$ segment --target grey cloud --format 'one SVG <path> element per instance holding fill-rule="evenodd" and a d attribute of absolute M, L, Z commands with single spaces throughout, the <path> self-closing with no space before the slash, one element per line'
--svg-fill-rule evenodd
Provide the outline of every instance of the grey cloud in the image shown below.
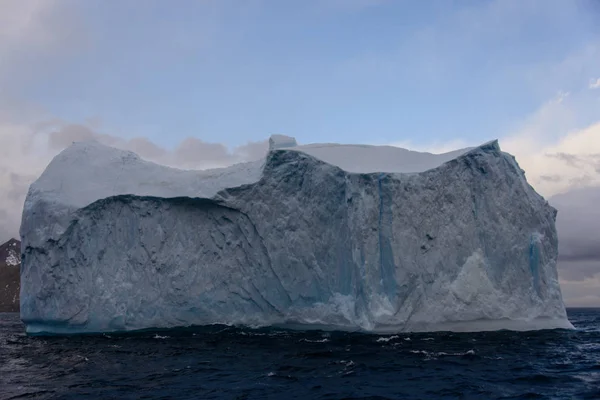
<path fill-rule="evenodd" d="M 258 159 L 262 157 L 267 153 L 268 147 L 268 141 L 249 142 L 244 145 L 236 147 L 231 151 L 224 145 L 220 143 L 216 143 L 206 142 L 196 138 L 185 138 L 172 154 L 173 159 L 170 164 L 174 166 L 193 168 L 198 168 L 199 166 L 210 167 L 221 167 L 236 163 L 250 161 Z"/>
<path fill-rule="evenodd" d="M 599 306 L 600 302 L 600 209 L 600 187 L 590 187 L 581 189 L 576 189 L 550 198 L 549 202 L 558 209 L 557 226 L 559 241 L 559 251 L 558 270 L 561 281 L 561 288 L 566 306 L 574 307 Z"/>
<path fill-rule="evenodd" d="M 113 136 L 96 132 L 84 125 L 76 124 L 71 124 L 60 127 L 61 128 L 50 133 L 48 139 L 50 148 L 61 150 L 69 146 L 74 142 L 94 140 L 112 146 L 117 145 L 121 140 Z"/>
<path fill-rule="evenodd" d="M 578 177 L 572 178 L 570 178 L 568 182 L 569 182 L 570 186 L 576 188 L 580 188 L 589 185 L 593 182 L 594 179 L 590 176 L 586 174 L 583 175 Z"/>
<path fill-rule="evenodd" d="M 584 162 L 581 158 L 581 157 L 576 155 L 564 153 L 555 153 L 551 154 L 546 154 L 547 157 L 555 158 L 560 160 L 564 162 L 568 165 L 576 168 L 580 168 Z"/>
<path fill-rule="evenodd" d="M 67 124 L 54 129 L 48 134 L 48 141 L 51 149 L 60 151 L 75 142 L 93 140 L 111 146 L 126 149 L 134 152 L 146 159 L 175 167 L 200 169 L 225 166 L 235 163 L 258 159 L 264 156 L 268 149 L 268 141 L 249 142 L 230 151 L 224 144 L 220 143 L 207 142 L 195 137 L 187 137 L 172 151 L 161 147 L 145 137 L 138 137 L 128 140 L 94 130 L 90 126 L 79 124 Z"/>
<path fill-rule="evenodd" d="M 10 238 L 17 237 L 13 229 L 14 221 L 10 218 L 8 213 L 4 210 L 0 210 L 0 239 L 3 243 L 9 240 Z"/>
<path fill-rule="evenodd" d="M 560 182 L 563 178 L 558 175 L 542 175 L 538 178 L 543 181 L 554 182 Z"/>
<path fill-rule="evenodd" d="M 570 167 L 579 168 L 583 167 L 585 165 L 591 165 L 595 166 L 600 167 L 600 154 L 593 153 L 591 154 L 573 154 L 560 152 L 558 153 L 549 153 L 544 155 L 547 157 L 557 159 L 562 161 Z"/>
<path fill-rule="evenodd" d="M 593 154 L 592 156 L 591 154 L 592 163 L 594 164 L 594 168 L 596 172 L 596 173 L 600 174 L 600 154 Z"/>
<path fill-rule="evenodd" d="M 559 273 L 562 279 L 575 282 L 578 281 L 582 281 L 586 279 L 591 278 L 600 273 L 600 258 L 593 260 L 559 260 L 558 265 Z"/>
<path fill-rule="evenodd" d="M 15 202 L 23 202 L 28 190 L 30 183 L 34 177 L 22 175 L 12 172 L 9 173 L 11 185 L 10 189 L 6 192 L 7 198 Z"/>
<path fill-rule="evenodd" d="M 50 77 L 53 70 L 69 60 L 83 49 L 89 48 L 89 44 L 92 37 L 88 35 L 87 29 L 76 7 L 73 7 L 72 1 L 40 0 L 31 1 L 27 0 L 0 1 L 0 70 L 0 85 L 5 93 L 20 93 L 23 85 Z"/>
<path fill-rule="evenodd" d="M 600 286 L 600 275 L 595 275 L 594 277 L 576 281 L 561 280 L 561 288 L 564 300 L 567 307 L 597 307 L 600 303 L 600 292 L 598 289 Z"/>
<path fill-rule="evenodd" d="M 78 141 L 85 141 L 89 140 L 94 139 L 95 134 L 88 128 L 84 126 L 80 125 L 68 125 L 56 131 L 51 132 L 49 135 L 49 144 L 51 148 L 56 149 L 62 149 L 66 147 L 72 143 Z"/>
<path fill-rule="evenodd" d="M 0 181 L 3 183 L 0 187 L 1 192 L 0 197 L 0 241 L 4 242 L 9 238 L 17 236 L 21 218 L 23 204 L 30 184 L 35 178 L 35 176 L 30 176 L 14 172 L 2 167 L 0 170 Z"/>
<path fill-rule="evenodd" d="M 166 150 L 158 146 L 146 138 L 138 137 L 130 140 L 127 145 L 128 149 L 134 152 L 139 155 L 143 158 L 147 158 L 153 160 L 159 159 L 163 157 L 167 154 Z"/>
<path fill-rule="evenodd" d="M 0 175 L 4 178 L 3 180 L 8 183 L 7 187 L 3 188 L 3 196 L 5 196 L 7 201 L 14 202 L 18 202 L 25 199 L 24 198 L 27 191 L 32 178 L 27 176 L 18 174 L 3 167 L 0 170 Z"/>
<path fill-rule="evenodd" d="M 561 278 L 573 281 L 581 281 L 600 273 L 600 187 L 590 187 L 581 189 L 575 189 L 563 194 L 557 195 L 548 200 L 558 210 L 557 221 L 557 228 L 559 239 L 559 273 Z"/>
<path fill-rule="evenodd" d="M 234 159 L 228 151 L 227 147 L 222 144 L 205 142 L 196 138 L 188 137 L 182 141 L 175 151 L 176 161 L 185 165 L 192 165 L 206 163 L 220 163 L 227 164 L 229 163 Z"/>
<path fill-rule="evenodd" d="M 247 144 L 235 148 L 234 152 L 244 159 L 249 160 L 254 160 L 259 159 L 263 157 L 267 154 L 268 150 L 268 139 L 263 141 L 253 142 L 248 142 Z"/>

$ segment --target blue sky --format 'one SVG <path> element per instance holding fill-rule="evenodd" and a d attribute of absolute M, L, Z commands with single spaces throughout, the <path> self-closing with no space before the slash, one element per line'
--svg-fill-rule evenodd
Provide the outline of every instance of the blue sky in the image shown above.
<path fill-rule="evenodd" d="M 59 12 L 66 21 L 61 39 L 67 49 L 50 54 L 24 54 L 14 73 L 23 77 L 3 83 L 6 92 L 35 104 L 60 119 L 83 122 L 91 118 L 101 122 L 101 130 L 125 137 L 144 136 L 163 146 L 172 147 L 189 136 L 234 146 L 268 137 L 272 133 L 286 133 L 305 143 L 318 141 L 376 143 L 412 142 L 418 146 L 460 139 L 471 144 L 503 136 L 557 93 L 583 90 L 600 72 L 597 62 L 582 63 L 567 72 L 569 59 L 585 52 L 600 39 L 600 6 L 594 1 L 547 0 L 543 1 L 387 1 L 383 0 L 235 1 L 90 0 L 73 2 Z M 35 65 L 35 73 L 29 74 L 24 64 Z"/>

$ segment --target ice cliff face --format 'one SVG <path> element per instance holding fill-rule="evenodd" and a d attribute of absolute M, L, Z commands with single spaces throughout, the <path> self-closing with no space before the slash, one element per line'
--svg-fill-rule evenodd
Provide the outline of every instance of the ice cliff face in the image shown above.
<path fill-rule="evenodd" d="M 77 143 L 57 156 L 30 189 L 25 205 L 22 224 L 21 316 L 29 332 L 67 333 L 115 331 L 214 323 L 345 329 L 385 332 L 400 331 L 569 328 L 557 276 L 556 211 L 530 187 L 513 157 L 500 151 L 497 141 L 476 148 L 438 155 L 388 147 L 325 145 L 296 146 L 290 138 L 274 137 L 266 160 L 210 171 L 183 171 L 159 166 L 139 159 L 136 155 L 93 143 Z"/>

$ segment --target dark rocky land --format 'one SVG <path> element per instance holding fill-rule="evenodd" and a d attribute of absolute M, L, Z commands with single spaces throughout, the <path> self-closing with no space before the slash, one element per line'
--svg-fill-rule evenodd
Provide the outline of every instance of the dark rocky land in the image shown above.
<path fill-rule="evenodd" d="M 12 239 L 0 246 L 0 312 L 19 312 L 20 275 L 21 253 L 21 242 L 15 239 Z"/>

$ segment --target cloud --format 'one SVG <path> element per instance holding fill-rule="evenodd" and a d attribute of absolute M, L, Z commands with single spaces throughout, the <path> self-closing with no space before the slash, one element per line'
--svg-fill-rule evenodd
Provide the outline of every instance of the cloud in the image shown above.
<path fill-rule="evenodd" d="M 3 87 L 3 92 L 14 88 L 18 90 L 21 83 L 29 83 L 46 75 L 54 67 L 67 59 L 66 55 L 75 49 L 82 48 L 87 38 L 80 19 L 75 16 L 72 0 L 9 0 L 0 2 L 0 61 L 0 83 Z"/>
<path fill-rule="evenodd" d="M 178 161 L 184 165 L 192 165 L 199 160 L 202 160 L 208 163 L 223 163 L 228 164 L 232 162 L 232 155 L 230 155 L 227 148 L 223 144 L 217 143 L 208 143 L 196 138 L 192 138 L 190 137 L 183 140 L 180 145 L 176 148 L 175 153 Z"/>
<path fill-rule="evenodd" d="M 585 186 L 600 185 L 600 119 L 595 112 L 600 104 L 597 99 L 580 91 L 570 94 L 562 92 L 544 104 L 512 132 L 500 138 L 501 148 L 515 155 L 520 165 L 526 172 L 527 179 L 538 192 L 545 196 L 550 196 Z"/>
<path fill-rule="evenodd" d="M 192 137 L 185 138 L 173 151 L 163 148 L 144 137 L 138 137 L 127 139 L 96 131 L 91 126 L 80 124 L 64 124 L 57 129 L 50 131 L 47 135 L 49 151 L 59 151 L 76 142 L 93 140 L 109 146 L 133 151 L 145 159 L 173 167 L 191 169 L 202 169 L 223 167 L 241 162 L 258 159 L 266 154 L 268 147 L 267 140 L 256 142 L 249 142 L 244 145 L 236 147 L 231 150 L 224 144 L 204 141 L 198 138 Z"/>
<path fill-rule="evenodd" d="M 160 160 L 165 158 L 169 154 L 167 150 L 157 145 L 151 141 L 146 138 L 141 137 L 137 137 L 132 139 L 128 141 L 127 148 L 137 154 L 144 158 L 151 160 Z"/>
<path fill-rule="evenodd" d="M 561 278 L 574 282 L 581 281 L 592 277 L 600 273 L 600 207 L 600 186 L 572 190 L 568 192 L 550 198 L 549 202 L 558 209 L 557 222 L 557 229 L 559 237 L 559 271 Z"/>
<path fill-rule="evenodd" d="M 558 182 L 562 180 L 562 178 L 558 175 L 540 175 L 539 179 L 543 181 L 554 182 Z"/>
<path fill-rule="evenodd" d="M 597 273 L 582 280 L 578 280 L 574 281 L 566 279 L 561 280 L 561 287 L 563 295 L 563 298 L 567 306 L 576 307 L 597 307 L 600 303 L 600 274 Z M 595 264 L 595 270 L 599 268 L 598 264 Z"/>
<path fill-rule="evenodd" d="M 600 78 L 598 78 L 594 81 L 593 79 L 590 83 L 589 89 L 599 89 L 600 87 Z"/>
<path fill-rule="evenodd" d="M 514 137 L 504 141 L 504 148 L 516 155 L 517 159 L 521 166 L 526 172 L 529 181 L 538 191 L 547 196 L 565 192 L 585 186 L 600 185 L 600 121 L 581 130 L 569 132 L 555 142 L 545 143 L 541 140 L 537 145 L 537 150 L 527 146 L 530 139 L 526 137 Z M 554 179 L 546 179 L 551 175 Z"/>
<path fill-rule="evenodd" d="M 101 142 L 110 146 L 116 146 L 121 140 L 121 139 L 105 134 L 100 134 L 95 132 L 90 128 L 84 125 L 76 124 L 70 124 L 62 127 L 49 133 L 48 138 L 48 143 L 51 150 L 61 150 L 69 146 L 74 142 L 94 140 Z"/>
<path fill-rule="evenodd" d="M 0 5 L 0 44 L 5 48 L 15 42 L 28 38 L 32 41 L 43 41 L 48 40 L 42 33 L 44 25 L 41 21 L 45 20 L 43 15 L 53 8 L 55 2 L 51 0 L 22 0 L 18 1 L 3 1 Z"/>

